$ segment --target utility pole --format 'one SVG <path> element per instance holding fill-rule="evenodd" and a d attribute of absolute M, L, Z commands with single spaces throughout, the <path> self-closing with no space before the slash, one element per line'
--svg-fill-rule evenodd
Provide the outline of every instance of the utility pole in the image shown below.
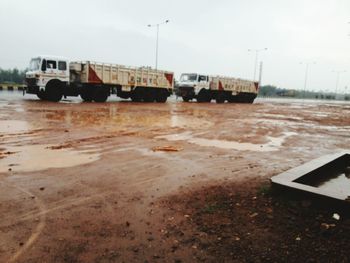
<path fill-rule="evenodd" d="M 156 58 L 155 69 L 159 68 L 158 67 L 158 55 L 159 39 L 159 26 L 165 24 L 169 23 L 169 20 L 165 20 L 164 22 L 156 24 L 149 24 L 148 27 L 156 27 Z"/>
<path fill-rule="evenodd" d="M 259 52 L 263 51 L 267 51 L 268 49 L 269 48 L 264 48 L 262 49 L 248 49 L 248 52 L 255 52 L 255 56 L 254 71 L 254 76 L 253 80 L 256 81 L 256 75 L 258 63 L 258 60 Z"/>
<path fill-rule="evenodd" d="M 336 73 L 336 79 L 335 94 L 335 99 L 337 99 L 337 94 L 339 82 L 340 76 L 340 74 L 345 73 L 347 72 L 344 70 L 337 70 L 339 71 L 333 70 L 332 73 Z"/>
<path fill-rule="evenodd" d="M 303 94 L 303 98 L 305 98 L 306 94 L 307 85 L 309 70 L 309 66 L 312 65 L 316 64 L 316 62 L 301 62 L 300 64 L 306 65 L 305 66 L 305 70 L 304 85 Z"/>
<path fill-rule="evenodd" d="M 259 77 L 259 87 L 261 84 L 262 79 L 263 67 L 263 63 L 261 60 L 260 64 Z"/>
<path fill-rule="evenodd" d="M 342 99 L 347 100 L 347 92 L 348 86 L 345 86 L 344 89 L 344 98 Z"/>

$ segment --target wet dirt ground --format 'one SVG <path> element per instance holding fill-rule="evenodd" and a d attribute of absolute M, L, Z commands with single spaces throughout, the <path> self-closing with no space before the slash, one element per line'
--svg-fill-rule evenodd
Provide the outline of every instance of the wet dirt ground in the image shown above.
<path fill-rule="evenodd" d="M 234 239 L 222 239 L 216 234 L 215 241 L 200 247 L 198 239 L 212 240 L 206 236 L 222 221 L 230 217 L 208 206 L 210 217 L 197 207 L 206 207 L 206 197 L 223 195 L 228 201 L 234 195 L 234 204 L 253 199 L 272 176 L 323 155 L 349 149 L 350 119 L 350 104 L 312 101 L 272 100 L 258 100 L 252 105 L 246 104 L 184 103 L 173 98 L 165 104 L 132 103 L 127 101 L 112 100 L 106 103 L 83 103 L 78 99 L 66 100 L 59 103 L 42 102 L 31 96 L 22 97 L 17 94 L 0 93 L 0 224 L 0 262 L 141 262 L 246 261 L 269 261 L 268 251 L 253 250 L 252 242 L 234 247 L 233 242 L 243 239 L 230 230 L 222 229 Z M 245 224 L 241 216 L 237 227 L 243 231 L 254 233 L 254 224 Z M 241 213 L 249 213 L 248 221 L 257 216 L 248 209 L 260 207 L 249 201 Z M 273 202 L 268 197 L 262 204 L 271 207 Z M 251 258 L 243 257 L 244 253 L 257 255 Z M 278 223 L 282 225 L 285 219 L 281 216 Z M 280 234 L 287 234 L 289 229 L 284 229 Z M 290 211 L 281 209 L 279 214 Z M 280 209 L 278 205 L 272 209 Z"/>

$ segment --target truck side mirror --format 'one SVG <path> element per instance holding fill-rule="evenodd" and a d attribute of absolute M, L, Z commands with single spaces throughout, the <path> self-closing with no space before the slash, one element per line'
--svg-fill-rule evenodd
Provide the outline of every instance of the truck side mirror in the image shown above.
<path fill-rule="evenodd" d="M 43 59 L 41 69 L 44 73 L 45 72 L 47 68 L 46 65 L 46 61 L 47 60 Z"/>

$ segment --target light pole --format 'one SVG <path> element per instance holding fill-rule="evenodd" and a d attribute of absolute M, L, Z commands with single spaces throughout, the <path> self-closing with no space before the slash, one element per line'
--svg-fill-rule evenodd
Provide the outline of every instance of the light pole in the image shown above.
<path fill-rule="evenodd" d="M 347 92 L 348 86 L 345 86 L 344 89 L 344 100 L 347 100 Z"/>
<path fill-rule="evenodd" d="M 165 20 L 164 22 L 156 24 L 149 24 L 148 27 L 156 27 L 157 29 L 156 47 L 156 60 L 155 69 L 157 69 L 158 65 L 158 51 L 159 35 L 159 26 L 165 24 L 169 23 L 169 20 Z"/>
<path fill-rule="evenodd" d="M 337 94 L 338 86 L 339 82 L 340 74 L 345 73 L 347 72 L 345 70 L 341 70 L 339 71 L 333 70 L 332 72 L 337 74 L 336 79 L 335 95 L 335 99 L 337 98 Z"/>
<path fill-rule="evenodd" d="M 262 49 L 248 49 L 248 52 L 255 52 L 255 58 L 254 73 L 254 79 L 252 80 L 256 81 L 256 74 L 258 62 L 258 58 L 259 52 L 268 50 L 268 48 L 264 48 Z"/>
<path fill-rule="evenodd" d="M 316 62 L 302 62 L 299 64 L 303 64 L 307 67 L 305 67 L 305 72 L 304 85 L 303 98 L 305 98 L 307 85 L 308 76 L 309 66 L 312 65 L 316 64 Z"/>

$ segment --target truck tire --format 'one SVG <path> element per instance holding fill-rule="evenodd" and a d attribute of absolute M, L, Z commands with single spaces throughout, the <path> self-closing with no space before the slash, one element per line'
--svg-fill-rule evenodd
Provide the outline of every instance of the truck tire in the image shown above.
<path fill-rule="evenodd" d="M 148 102 L 149 103 L 154 102 L 154 96 L 153 98 L 152 94 L 144 94 L 143 100 L 144 102 Z"/>
<path fill-rule="evenodd" d="M 237 101 L 236 98 L 236 96 L 230 95 L 227 99 L 229 103 L 233 103 Z"/>
<path fill-rule="evenodd" d="M 131 97 L 130 95 L 132 101 L 135 102 L 141 102 L 143 98 L 143 92 L 142 88 L 138 88 L 134 89 L 131 93 Z"/>
<path fill-rule="evenodd" d="M 94 93 L 93 98 L 94 101 L 99 103 L 106 102 L 107 99 L 109 95 L 107 90 L 102 88 L 96 88 Z"/>
<path fill-rule="evenodd" d="M 81 91 L 80 95 L 81 99 L 85 102 L 91 102 L 93 99 L 93 95 L 91 90 L 87 88 L 85 88 Z"/>
<path fill-rule="evenodd" d="M 56 80 L 53 80 L 48 83 L 47 83 L 44 97 L 48 100 L 54 102 L 58 102 L 62 99 L 63 93 L 62 88 L 63 90 L 63 85 L 60 81 Z"/>
<path fill-rule="evenodd" d="M 131 100 L 134 102 L 140 102 L 143 100 L 141 98 L 133 95 L 132 97 L 131 95 Z"/>
<path fill-rule="evenodd" d="M 45 92 L 40 91 L 37 93 L 37 97 L 41 100 L 46 100 L 46 96 Z"/>
<path fill-rule="evenodd" d="M 189 102 L 190 100 L 190 98 L 185 96 L 182 96 L 182 100 L 185 102 Z"/>
<path fill-rule="evenodd" d="M 161 103 L 165 103 L 167 100 L 167 92 L 163 91 L 164 90 L 159 90 L 157 93 L 155 98 L 156 102 Z"/>
<path fill-rule="evenodd" d="M 225 93 L 223 92 L 218 92 L 216 98 L 216 103 L 224 103 L 226 99 Z"/>
<path fill-rule="evenodd" d="M 131 96 L 131 100 L 134 102 L 141 102 L 142 100 L 142 98 L 135 96 Z"/>
<path fill-rule="evenodd" d="M 208 91 L 204 89 L 202 89 L 197 96 L 197 101 L 198 103 L 209 102 L 211 100 L 210 97 L 209 91 Z"/>
<path fill-rule="evenodd" d="M 255 99 L 256 99 L 256 96 L 252 96 L 249 100 L 249 103 L 252 104 L 253 104 Z"/>
<path fill-rule="evenodd" d="M 153 91 L 154 90 L 149 89 L 147 91 L 146 89 L 143 93 L 143 101 L 146 102 L 153 102 L 155 101 L 155 97 L 156 97 Z"/>
<path fill-rule="evenodd" d="M 206 99 L 206 102 L 210 103 L 212 99 L 210 91 L 208 91 L 208 95 Z"/>
<path fill-rule="evenodd" d="M 256 95 L 250 94 L 249 95 L 247 99 L 247 103 L 251 104 L 254 103 L 255 98 L 256 100 Z"/>

